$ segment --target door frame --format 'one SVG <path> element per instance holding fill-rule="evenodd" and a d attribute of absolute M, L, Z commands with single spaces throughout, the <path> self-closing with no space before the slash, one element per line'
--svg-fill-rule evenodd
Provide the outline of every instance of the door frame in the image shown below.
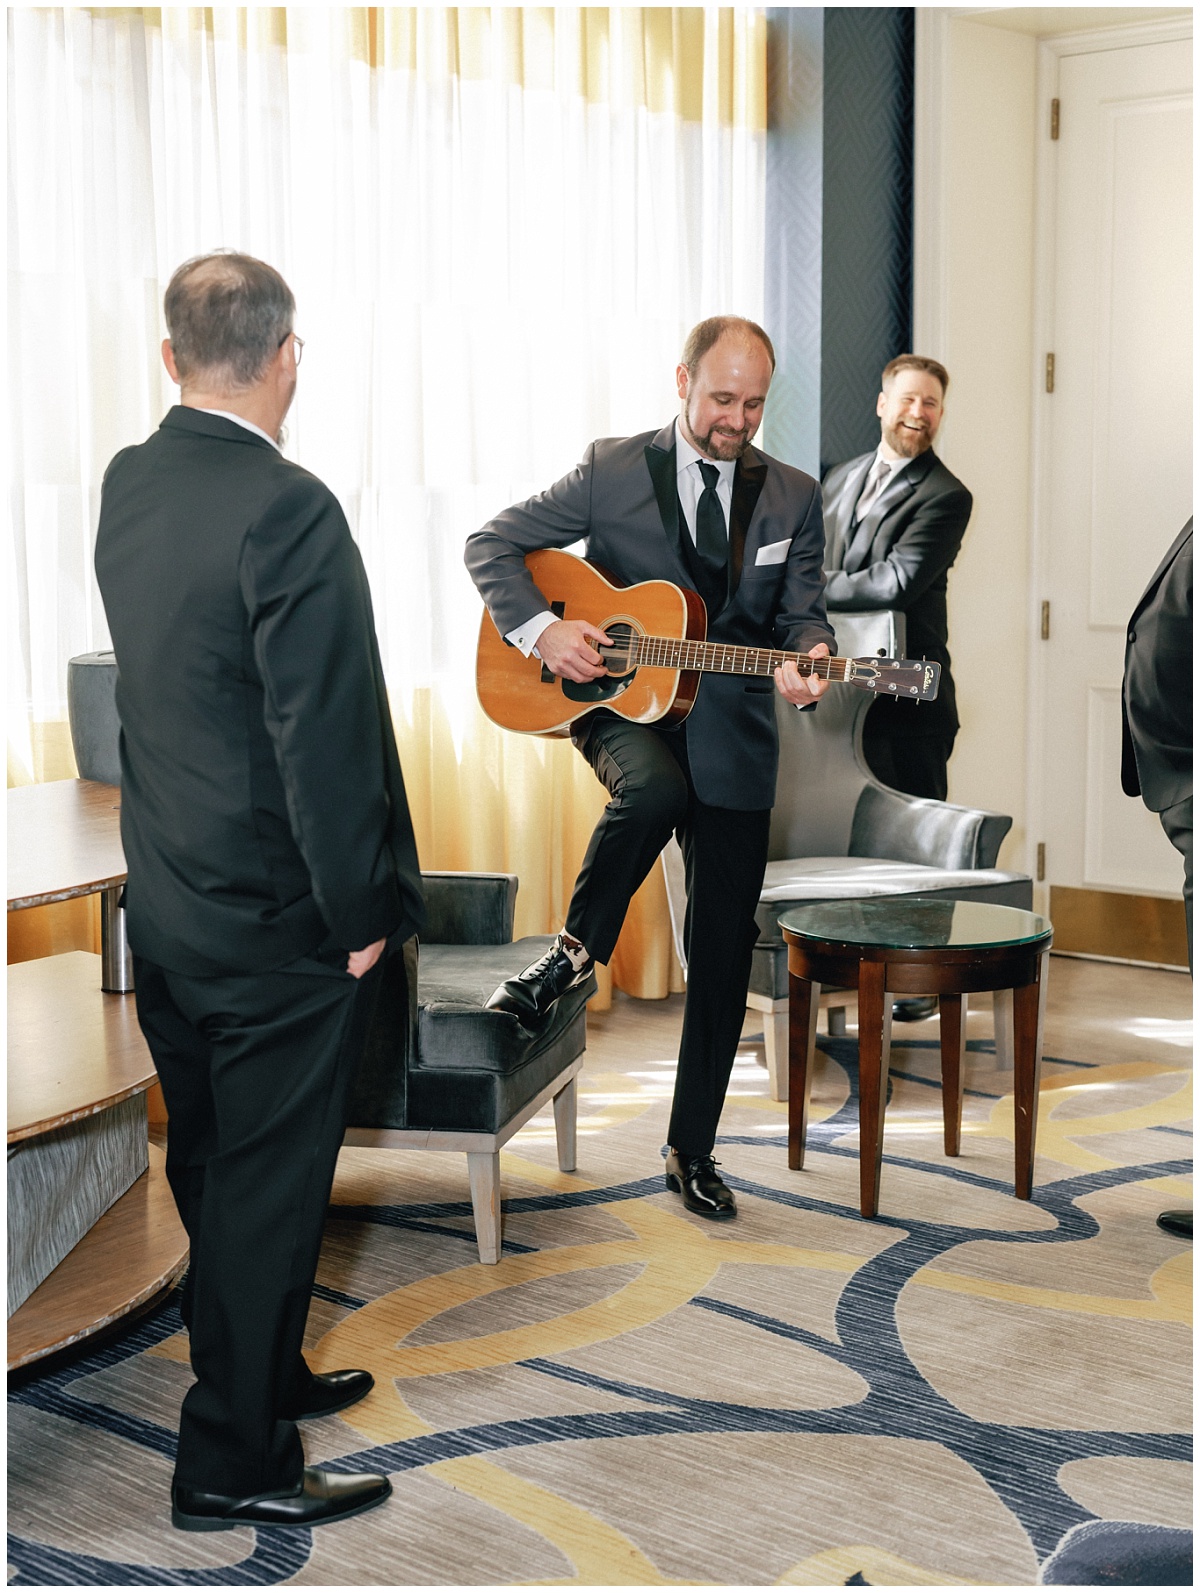
<path fill-rule="evenodd" d="M 1027 846 L 1026 869 L 1034 878 L 1034 906 L 1043 913 L 1048 909 L 1049 883 L 1037 880 L 1036 842 L 1044 833 L 1048 797 L 1044 734 L 1048 673 L 1041 645 L 1041 600 L 1047 584 L 1050 476 L 1049 457 L 1050 405 L 1054 396 L 1045 392 L 1045 354 L 1053 348 L 1058 149 L 1048 135 L 1051 102 L 1057 91 L 1060 61 L 1066 57 L 1164 42 L 1191 41 L 1193 29 L 1190 17 L 1138 23 L 1038 39 L 1035 100 L 1041 133 L 1036 142 L 1031 374 L 1030 527 L 1027 650 Z"/>
<path fill-rule="evenodd" d="M 1043 751 L 1043 702 L 1049 682 L 1040 644 L 1041 603 L 1046 577 L 1047 416 L 1043 366 L 1053 324 L 1057 146 L 1048 138 L 1048 121 L 1062 56 L 1192 38 L 1192 17 L 1187 15 L 1037 38 L 1032 68 L 1034 113 L 1038 119 L 1034 166 L 1030 174 L 1030 198 L 1033 209 L 1031 309 L 1027 334 L 1030 410 L 1026 498 L 1028 588 L 1025 594 L 1023 647 L 1026 655 L 1023 810 L 1024 847 L 1010 863 L 1035 878 L 1034 901 L 1043 912 L 1048 906 L 1048 885 L 1036 882 L 1038 840 L 1043 839 L 1047 798 Z M 939 358 L 948 358 L 949 324 L 947 148 L 951 76 L 950 27 L 954 20 L 989 25 L 991 8 L 918 6 L 915 26 L 913 200 L 913 347 Z"/>

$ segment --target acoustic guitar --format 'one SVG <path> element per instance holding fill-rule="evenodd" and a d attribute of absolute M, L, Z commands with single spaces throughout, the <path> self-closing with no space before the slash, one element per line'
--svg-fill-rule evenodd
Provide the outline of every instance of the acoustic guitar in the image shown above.
<path fill-rule="evenodd" d="M 527 657 L 504 640 L 485 609 L 479 634 L 476 676 L 479 701 L 489 719 L 506 729 L 545 736 L 566 736 L 575 721 L 603 707 L 635 723 L 679 723 L 693 707 L 702 672 L 767 677 L 789 659 L 801 672 L 883 695 L 930 702 L 937 696 L 941 666 L 935 662 L 877 657 L 812 659 L 804 654 L 706 641 L 707 613 L 699 594 L 660 579 L 624 587 L 587 560 L 550 548 L 530 553 L 524 562 L 557 618 L 585 621 L 606 632 L 612 644 L 598 647 L 608 674 L 582 685 L 555 675 L 535 656 Z"/>

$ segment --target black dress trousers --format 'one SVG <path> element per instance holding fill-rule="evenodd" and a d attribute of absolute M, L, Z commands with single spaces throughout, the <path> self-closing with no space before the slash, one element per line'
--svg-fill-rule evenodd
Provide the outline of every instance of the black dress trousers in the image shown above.
<path fill-rule="evenodd" d="M 190 1488 L 244 1497 L 296 1486 L 305 1463 L 296 1424 L 282 1414 L 303 1397 L 312 1376 L 302 1356 L 303 1336 L 350 1087 L 362 1047 L 380 964 L 359 981 L 335 966 L 307 957 L 266 973 L 209 977 L 183 975 L 135 957 L 136 997 L 140 1023 L 161 1080 L 169 1116 L 167 1174 L 192 1250 L 183 1308 L 196 1380 L 182 1404 L 175 1481 Z"/>
<path fill-rule="evenodd" d="M 922 734 L 905 709 L 913 705 L 878 699 L 869 707 L 864 723 L 862 748 L 864 757 L 872 773 L 888 787 L 911 795 L 945 801 L 948 793 L 948 764 L 955 741 L 955 734 Z"/>
<path fill-rule="evenodd" d="M 735 810 L 703 804 L 696 795 L 688 766 L 685 733 L 635 725 L 608 713 L 597 713 L 576 736 L 576 743 L 611 796 L 595 829 L 573 895 L 565 926 L 600 963 L 610 959 L 630 901 L 674 832 L 684 854 L 688 900 L 684 931 L 688 971 L 683 1027 L 669 1133 L 670 1145 L 692 1155 L 708 1155 L 712 1150 L 741 1031 L 757 926 L 755 916 L 766 865 L 771 810 Z"/>

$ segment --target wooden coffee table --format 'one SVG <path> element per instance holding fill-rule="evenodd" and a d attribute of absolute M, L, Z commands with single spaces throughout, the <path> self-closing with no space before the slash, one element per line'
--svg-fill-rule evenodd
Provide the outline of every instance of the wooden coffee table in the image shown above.
<path fill-rule="evenodd" d="M 778 919 L 789 951 L 789 1168 L 803 1168 L 818 1001 L 823 984 L 858 990 L 860 1109 L 860 1211 L 865 1218 L 877 1216 L 889 1061 L 892 1001 L 895 996 L 938 994 L 940 1013 L 944 1143 L 947 1156 L 959 1155 L 966 1034 L 964 995 L 972 992 L 995 991 L 997 1056 L 1013 1066 L 1015 1110 L 1015 1194 L 1024 1200 L 1031 1197 L 1045 993 L 1052 925 L 1041 915 L 1002 905 L 928 898 L 891 898 L 794 908 Z"/>

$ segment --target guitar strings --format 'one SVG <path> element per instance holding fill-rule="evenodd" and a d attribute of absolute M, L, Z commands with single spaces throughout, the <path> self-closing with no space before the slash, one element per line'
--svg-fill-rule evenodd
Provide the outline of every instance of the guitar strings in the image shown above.
<path fill-rule="evenodd" d="M 629 661 L 631 665 L 699 670 L 705 672 L 739 674 L 771 674 L 786 661 L 794 662 L 801 673 L 837 681 L 846 679 L 853 661 L 836 657 L 812 659 L 802 654 L 754 647 L 639 635 L 631 638 Z"/>

